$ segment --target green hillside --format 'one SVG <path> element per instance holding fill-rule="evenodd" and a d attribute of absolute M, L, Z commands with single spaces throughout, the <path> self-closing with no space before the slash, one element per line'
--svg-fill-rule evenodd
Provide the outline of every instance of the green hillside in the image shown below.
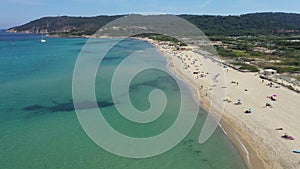
<path fill-rule="evenodd" d="M 238 16 L 214 16 L 208 15 L 204 16 L 186 15 L 181 15 L 181 16 L 197 26 L 204 32 L 208 35 L 240 36 L 243 35 L 263 35 L 276 34 L 293 33 L 300 34 L 300 14 L 284 13 L 255 13 L 251 14 L 247 14 Z"/>
<path fill-rule="evenodd" d="M 186 19 L 200 28 L 205 33 L 209 36 L 217 36 L 221 35 L 226 36 L 258 35 L 285 34 L 300 34 L 300 14 L 284 13 L 254 13 L 252 14 L 246 14 L 238 16 L 224 16 L 202 15 L 177 15 L 185 19 Z M 117 15 L 115 16 L 107 16 L 85 17 L 71 17 L 67 16 L 51 17 L 46 17 L 32 21 L 23 25 L 10 28 L 9 31 L 14 32 L 43 33 L 73 35 L 90 35 L 107 23 L 125 15 Z"/>

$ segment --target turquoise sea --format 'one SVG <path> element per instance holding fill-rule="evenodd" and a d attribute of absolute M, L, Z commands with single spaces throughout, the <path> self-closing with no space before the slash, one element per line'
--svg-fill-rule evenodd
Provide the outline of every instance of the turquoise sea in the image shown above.
<path fill-rule="evenodd" d="M 75 63 L 80 51 L 87 39 L 77 38 L 47 38 L 47 43 L 40 43 L 41 35 L 23 34 L 15 34 L 0 32 L 0 160 L 0 169 L 7 169 L 141 169 L 239 169 L 246 168 L 237 151 L 220 128 L 216 130 L 213 136 L 204 144 L 199 144 L 197 140 L 206 116 L 205 112 L 200 110 L 195 124 L 190 132 L 177 146 L 163 154 L 149 158 L 135 159 L 122 157 L 109 153 L 98 146 L 86 135 L 79 122 L 75 113 L 72 100 L 72 76 Z M 129 94 L 134 106 L 140 110 L 146 110 L 149 106 L 147 99 L 150 91 L 158 88 L 163 90 L 169 100 L 164 116 L 152 123 L 141 126 L 127 121 L 119 114 L 111 97 L 109 88 L 111 71 L 127 54 L 137 50 L 152 50 L 154 54 L 149 58 L 138 60 L 133 64 L 140 64 L 151 62 L 165 66 L 167 65 L 165 58 L 159 55 L 151 44 L 141 41 L 129 39 L 109 52 L 101 64 L 95 80 L 97 101 L 100 108 L 107 121 L 118 131 L 132 137 L 148 137 L 158 134 L 169 127 L 175 118 L 178 107 L 178 87 L 166 73 L 152 70 L 146 71 L 143 75 L 139 75 L 132 81 Z M 112 39 L 101 39 L 98 47 L 114 40 Z M 129 69 L 133 65 L 127 65 Z"/>

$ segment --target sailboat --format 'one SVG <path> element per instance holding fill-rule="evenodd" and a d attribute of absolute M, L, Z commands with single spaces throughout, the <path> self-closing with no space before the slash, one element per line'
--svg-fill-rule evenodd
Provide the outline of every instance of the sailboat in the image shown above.
<path fill-rule="evenodd" d="M 42 33 L 42 38 L 40 40 L 41 43 L 45 43 L 46 41 L 46 39 L 44 39 L 44 35 Z"/>

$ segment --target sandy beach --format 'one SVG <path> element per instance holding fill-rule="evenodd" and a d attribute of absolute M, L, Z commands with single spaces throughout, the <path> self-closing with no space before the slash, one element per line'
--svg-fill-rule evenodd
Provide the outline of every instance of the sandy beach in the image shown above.
<path fill-rule="evenodd" d="M 231 69 L 209 59 L 206 60 L 224 69 L 226 81 L 226 97 L 221 99 L 225 105 L 223 114 L 220 124 L 231 141 L 238 150 L 249 168 L 258 169 L 300 169 L 300 154 L 293 153 L 293 150 L 300 150 L 300 127 L 299 123 L 300 117 L 300 94 L 283 87 L 276 84 L 271 84 L 270 81 L 262 80 L 257 73 L 244 73 Z M 216 76 L 207 70 L 203 61 L 205 57 L 191 50 L 176 50 L 167 44 L 147 39 L 143 39 L 155 45 L 160 52 L 167 58 L 170 70 L 189 84 L 198 95 L 200 103 L 204 109 L 209 110 L 212 99 L 211 92 L 216 88 L 225 86 L 212 85 L 210 76 Z M 250 110 L 250 113 L 245 113 L 246 110 Z M 287 138 L 283 138 L 284 134 Z"/>

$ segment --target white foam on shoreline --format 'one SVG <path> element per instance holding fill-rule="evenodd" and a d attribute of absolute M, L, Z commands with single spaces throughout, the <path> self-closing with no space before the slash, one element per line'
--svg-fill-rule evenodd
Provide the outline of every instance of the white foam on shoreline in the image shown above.
<path fill-rule="evenodd" d="M 250 159 L 249 152 L 247 148 L 246 147 L 239 138 L 235 135 L 235 137 L 238 141 L 240 145 L 240 146 L 245 153 L 246 155 L 247 161 L 250 166 L 252 166 Z"/>
<path fill-rule="evenodd" d="M 225 110 L 228 123 L 237 133 L 226 132 L 219 123 L 219 125 L 227 136 L 233 140 L 233 144 L 240 149 L 241 154 L 245 153 L 244 160 L 246 163 L 248 162 L 250 168 L 268 168 L 266 169 L 281 168 L 299 168 L 300 164 L 296 162 L 300 160 L 300 157 L 291 152 L 300 145 L 295 142 L 285 142 L 281 137 L 281 133 L 275 131 L 275 127 L 283 127 L 285 131 L 292 135 L 296 138 L 300 138 L 299 132 L 300 128 L 299 121 L 299 101 L 300 95 L 293 91 L 283 87 L 277 88 L 273 88 L 266 86 L 266 82 L 262 82 L 260 78 L 254 73 L 245 73 L 234 70 L 228 67 L 225 75 L 227 80 L 226 85 L 227 95 L 225 96 L 233 99 L 233 103 L 226 103 Z M 197 83 L 193 83 L 191 75 L 186 72 L 185 71 L 180 62 L 176 61 L 177 58 L 174 58 L 171 69 L 175 69 L 174 74 L 179 73 L 179 78 L 185 80 L 194 90 L 200 94 L 199 101 L 207 101 L 208 106 L 211 99 L 209 90 L 205 89 L 200 90 L 196 87 Z M 278 94 L 279 98 L 276 102 L 276 107 L 268 109 L 264 107 L 265 103 L 269 101 L 266 97 L 274 93 Z M 160 52 L 167 58 L 173 58 L 166 52 L 173 49 L 164 49 Z M 239 98 L 243 100 L 243 104 L 240 106 L 235 106 L 234 101 Z M 244 114 L 243 112 L 250 107 L 255 109 L 254 113 L 249 114 Z M 157 47 L 157 49 L 162 49 L 155 41 L 144 39 L 145 40 Z M 207 85 L 209 84 L 209 79 L 203 79 L 203 83 Z M 244 142 L 249 144 L 244 145 L 238 136 L 242 137 Z M 238 85 L 231 84 L 232 81 L 239 81 Z M 201 92 L 204 92 L 207 91 L 208 95 L 204 96 Z M 250 153 L 253 164 L 250 163 Z M 246 145 L 252 146 L 247 149 Z M 191 55 L 195 55 L 188 52 Z"/>

